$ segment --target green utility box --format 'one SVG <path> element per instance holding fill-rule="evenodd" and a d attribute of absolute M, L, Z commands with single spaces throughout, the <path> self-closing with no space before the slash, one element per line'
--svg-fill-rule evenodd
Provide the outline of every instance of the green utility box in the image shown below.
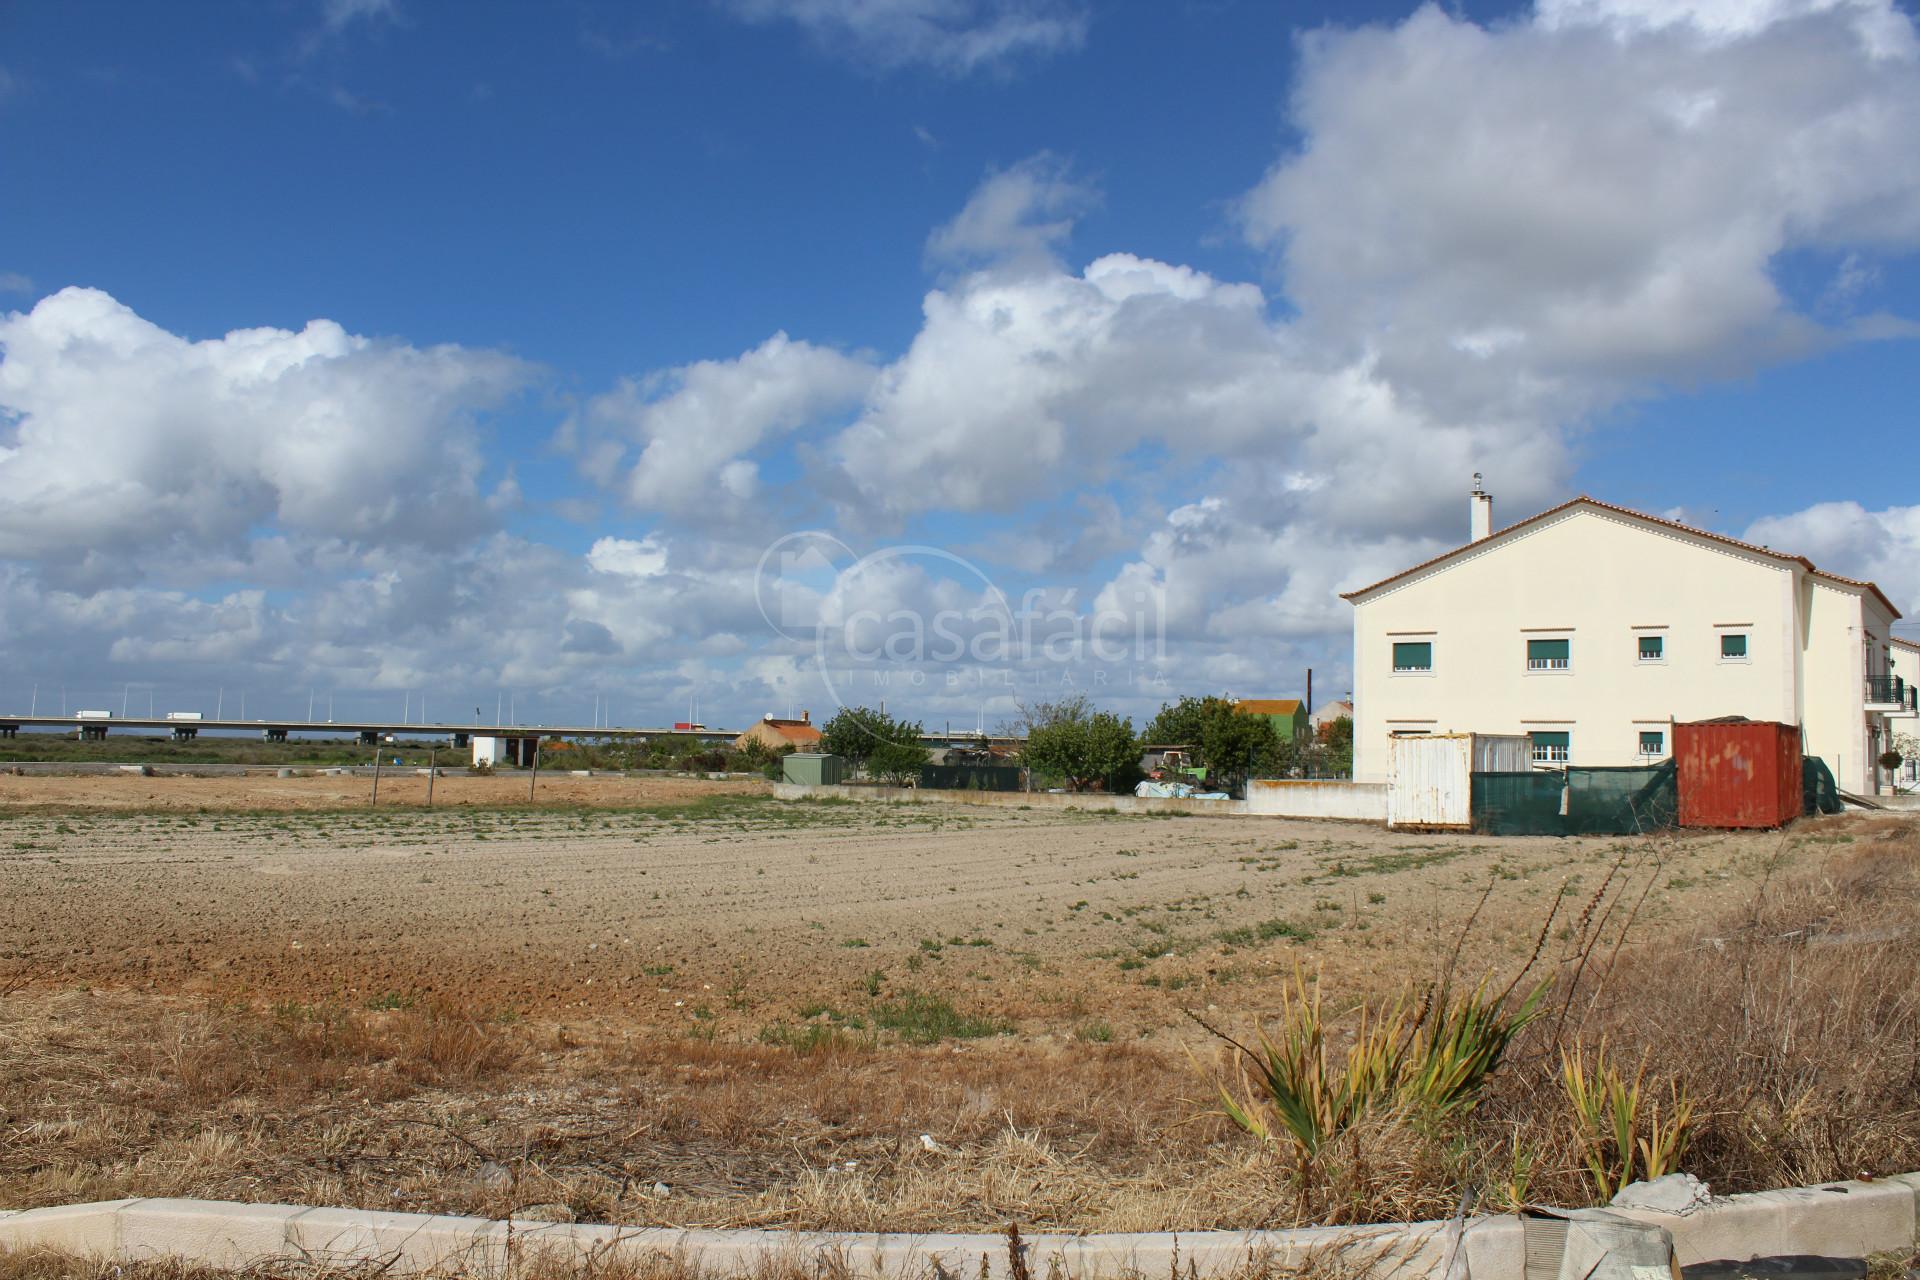
<path fill-rule="evenodd" d="M 837 755 L 818 753 L 793 753 L 784 757 L 782 776 L 784 782 L 808 785 L 840 785 L 847 781 L 846 761 Z"/>

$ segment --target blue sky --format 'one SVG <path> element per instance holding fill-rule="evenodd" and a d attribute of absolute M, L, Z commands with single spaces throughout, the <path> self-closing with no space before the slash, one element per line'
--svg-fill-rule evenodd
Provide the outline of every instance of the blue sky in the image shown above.
<path fill-rule="evenodd" d="M 267 708 L 319 689 L 381 708 L 417 691 L 450 708 L 512 691 L 528 717 L 580 719 L 602 694 L 620 723 L 660 721 L 697 696 L 710 723 L 865 699 L 846 649 L 857 619 L 891 630 L 889 702 L 931 720 L 1007 717 L 1017 701 L 1077 688 L 1136 716 L 1185 691 L 1275 696 L 1342 690 L 1349 655 L 1345 590 L 1460 540 L 1469 476 L 1484 471 L 1504 521 L 1581 491 L 1802 551 L 1837 571 L 1876 577 L 1904 610 L 1920 613 L 1920 516 L 1913 490 L 1920 300 L 1920 45 L 1910 12 L 1881 0 L 1544 0 L 1536 6 L 1079 5 L 1069 0 L 719 0 L 673 4 L 431 5 L 415 0 L 287 0 L 274 4 L 8 6 L 0 22 L 0 706 L 56 685 L 97 700 L 133 687 L 191 706 L 239 686 Z M 1038 601 L 1084 638 L 1099 619 L 1152 612 L 1152 652 L 1014 649 L 988 662 L 941 660 L 923 641 L 938 616 L 978 640 L 1006 599 Z M 816 530 L 835 565 L 780 584 L 788 628 L 767 619 L 767 549 L 793 530 Z"/>

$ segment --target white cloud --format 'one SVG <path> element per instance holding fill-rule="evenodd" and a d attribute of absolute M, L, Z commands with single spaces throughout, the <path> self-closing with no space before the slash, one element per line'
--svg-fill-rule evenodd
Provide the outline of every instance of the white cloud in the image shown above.
<path fill-rule="evenodd" d="M 1624 39 L 1681 25 L 1711 40 L 1722 41 L 1751 37 L 1779 25 L 1806 18 L 1833 16 L 1848 24 L 1874 56 L 1898 56 L 1912 51 L 1912 31 L 1897 9 L 1881 0 L 1538 0 L 1538 24 L 1548 29 L 1590 26 L 1608 29 Z"/>
<path fill-rule="evenodd" d="M 595 572 L 641 578 L 654 577 L 664 572 L 667 565 L 667 549 L 659 539 L 650 536 L 638 540 L 603 537 L 593 544 L 587 555 L 588 564 Z"/>
<path fill-rule="evenodd" d="M 30 294 L 34 289 L 33 281 L 26 275 L 13 272 L 0 272 L 0 293 L 7 293 Z"/>
<path fill-rule="evenodd" d="M 1742 536 L 1745 540 L 1810 559 L 1819 567 L 1845 576 L 1875 581 L 1905 616 L 1920 614 L 1920 506 L 1896 506 L 1873 512 L 1854 501 L 1820 503 L 1794 513 L 1764 518 L 1751 524 Z"/>
<path fill-rule="evenodd" d="M 238 551 L 266 526 L 313 537 L 446 547 L 472 536 L 496 520 L 480 487 L 483 467 L 473 419 L 514 393 L 529 375 L 525 366 L 503 355 L 454 347 L 419 348 L 353 336 L 330 321 L 315 321 L 299 332 L 251 328 L 197 343 L 165 331 L 96 290 L 66 288 L 27 311 L 0 316 L 0 491 L 0 557 L 27 558 L 96 581 L 126 581 L 141 568 Z"/>
<path fill-rule="evenodd" d="M 616 389 L 593 399 L 586 411 L 587 426 L 606 437 L 587 449 L 587 466 L 604 480 L 616 477 L 628 500 L 650 510 L 695 514 L 704 509 L 725 508 L 754 496 L 758 486 L 758 466 L 744 456 L 801 425 L 856 405 L 875 375 L 871 365 L 860 359 L 777 333 L 760 346 L 730 360 L 707 360 L 656 373 L 640 381 L 623 380 Z M 635 442 L 641 450 L 629 466 L 622 451 L 608 445 Z"/>
<path fill-rule="evenodd" d="M 1795 309 L 1773 278 L 1774 260 L 1785 251 L 1908 250 L 1920 244 L 1920 96 L 1910 21 L 1887 3 L 1571 3 L 1547 4 L 1535 20 L 1484 28 L 1427 6 L 1397 27 L 1319 32 L 1307 38 L 1293 112 L 1304 138 L 1242 202 L 1242 216 L 1252 240 L 1276 250 L 1288 292 L 1316 340 L 1369 354 L 1392 385 L 1447 414 L 1515 412 L 1561 421 L 1654 387 L 1741 373 L 1842 339 Z"/>
<path fill-rule="evenodd" d="M 999 263 L 1031 266 L 1050 262 L 1071 233 L 1075 218 L 1097 199 L 1093 188 L 1071 178 L 1066 163 L 1043 152 L 981 182 L 958 215 L 928 236 L 928 257 L 944 263 L 975 266 Z"/>
<path fill-rule="evenodd" d="M 757 22 L 784 20 L 796 24 L 822 46 L 886 69 L 919 64 L 957 75 L 1003 66 L 1014 60 L 1071 51 L 1084 44 L 1089 19 L 1082 7 L 1059 0 L 722 0 L 726 7 L 745 20 Z"/>
<path fill-rule="evenodd" d="M 396 21 L 400 14 L 395 0 L 322 0 L 323 25 L 331 32 L 339 32 L 357 21 Z"/>

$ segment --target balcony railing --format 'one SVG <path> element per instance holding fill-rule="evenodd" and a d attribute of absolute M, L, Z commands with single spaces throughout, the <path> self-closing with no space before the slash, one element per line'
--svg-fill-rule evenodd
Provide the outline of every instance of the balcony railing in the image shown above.
<path fill-rule="evenodd" d="M 1866 702 L 1873 706 L 1889 706 L 1904 710 L 1911 704 L 1904 678 L 1898 676 L 1868 675 L 1866 679 Z"/>

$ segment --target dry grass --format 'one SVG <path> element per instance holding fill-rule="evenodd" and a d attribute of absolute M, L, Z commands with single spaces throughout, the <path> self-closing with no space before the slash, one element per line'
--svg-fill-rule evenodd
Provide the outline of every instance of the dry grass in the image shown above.
<path fill-rule="evenodd" d="M 1671 1121 L 1684 1102 L 1693 1107 L 1682 1166 L 1723 1194 L 1920 1169 L 1920 916 L 1920 835 L 1911 821 L 1855 820 L 1822 829 L 1838 852 L 1811 862 L 1782 853 L 1762 868 L 1748 903 L 1709 931 L 1690 936 L 1653 936 L 1635 917 L 1663 870 L 1657 844 L 1624 853 L 1615 873 L 1558 930 L 1552 1010 L 1522 1033 L 1477 1110 L 1463 1123 L 1431 1127 L 1408 1115 L 1380 1119 L 1293 1172 L 1294 1215 L 1305 1220 L 1348 1221 L 1442 1212 L 1451 1197 L 1468 1188 L 1497 1209 L 1523 1200 L 1575 1206 L 1597 1198 L 1561 1067 L 1568 1054 L 1607 1055 L 1643 1075 L 1644 1107 Z"/>
<path fill-rule="evenodd" d="M 379 1010 L 182 1002 L 145 995 L 21 992 L 0 998 L 0 1204 L 26 1206 L 158 1194 L 677 1226 L 787 1226 L 853 1230 L 1192 1229 L 1447 1216 L 1467 1187 L 1494 1206 L 1511 1197 L 1578 1205 L 1593 1198 L 1560 1082 L 1560 1050 L 1604 1041 L 1621 1061 L 1647 1060 L 1650 1088 L 1685 1082 L 1700 1101 L 1687 1167 L 1724 1192 L 1920 1168 L 1920 842 L 1910 821 L 1878 819 L 1819 825 L 1825 844 L 1801 847 L 1795 866 L 1761 870 L 1748 903 L 1700 930 L 1658 933 L 1637 921 L 1649 887 L 1663 872 L 1659 847 L 1629 850 L 1601 885 L 1563 903 L 1544 939 L 1541 966 L 1559 976 L 1548 1010 L 1520 1036 L 1473 1114 L 1436 1127 L 1405 1116 L 1371 1117 L 1303 1166 L 1207 1113 L 1210 1086 L 1176 1045 L 1006 1038 L 925 1045 L 821 1036 L 805 1051 L 747 1040 L 502 1022 L 439 1006 Z M 1329 989 L 1329 1011 L 1398 985 L 1393 971 L 1372 990 Z M 1196 1031 L 1191 1038 L 1211 1071 L 1228 1065 Z M 1259 1009 L 1209 1015 L 1244 1030 Z"/>
<path fill-rule="evenodd" d="M 353 1265 L 286 1259 L 263 1262 L 240 1272 L 223 1272 L 174 1261 L 122 1263 L 54 1251 L 37 1250 L 14 1252 L 0 1249 L 0 1280 L 377 1280 L 390 1271 L 381 1259 Z M 642 1256 L 618 1255 L 581 1259 L 548 1256 L 517 1260 L 514 1275 L 520 1280 L 849 1280 L 868 1273 L 848 1258 L 810 1253 L 768 1257 L 747 1270 L 721 1271 L 684 1254 Z M 1327 1252 L 1282 1265 L 1273 1254 L 1254 1253 L 1230 1269 L 1208 1273 L 1212 1280 L 1358 1280 L 1369 1273 L 1362 1259 Z M 1035 1280 L 1031 1267 L 1015 1264 L 1007 1269 L 1017 1280 Z M 1065 1267 L 1048 1265 L 1047 1280 L 1075 1280 Z M 1193 1280 L 1197 1273 L 1190 1263 L 1184 1271 L 1176 1264 L 1169 1280 Z M 1141 1272 L 1124 1272 L 1117 1280 L 1151 1280 Z M 920 1274 L 933 1280 L 939 1275 L 930 1269 Z M 912 1272 L 899 1280 L 916 1280 Z M 462 1273 L 447 1273 L 447 1280 Z"/>

